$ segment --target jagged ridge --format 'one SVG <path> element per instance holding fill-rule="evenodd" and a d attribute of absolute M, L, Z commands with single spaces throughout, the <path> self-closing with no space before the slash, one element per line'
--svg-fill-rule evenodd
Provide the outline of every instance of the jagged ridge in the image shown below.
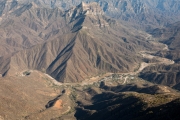
<path fill-rule="evenodd" d="M 30 23 L 26 21 L 22 21 L 23 26 L 27 27 L 28 24 L 40 24 L 33 27 L 30 25 L 27 29 L 28 32 L 30 26 L 30 31 L 34 31 L 33 33 L 38 36 L 41 40 L 38 44 L 32 42 L 28 48 L 23 51 L 19 51 L 9 58 L 9 64 L 2 65 L 1 74 L 6 75 L 11 75 L 18 74 L 28 69 L 34 69 L 42 71 L 47 73 L 53 77 L 57 80 L 61 82 L 74 82 L 81 81 L 92 76 L 107 72 L 122 72 L 133 71 L 138 65 L 141 58 L 135 55 L 137 51 L 144 49 L 151 49 L 155 46 L 145 41 L 144 42 L 143 34 L 137 37 L 134 30 L 129 31 L 127 28 L 113 20 L 105 16 L 104 15 L 100 7 L 96 3 L 88 4 L 83 3 L 78 6 L 71 9 L 65 12 L 63 12 L 57 9 L 33 8 L 27 9 L 21 13 L 19 17 L 26 18 L 30 17 L 32 21 Z M 24 39 L 27 43 L 29 37 L 24 37 Z M 60 22 L 51 21 L 54 19 Z M 20 25 L 17 30 L 21 29 Z M 15 17 L 13 19 L 15 24 Z M 12 25 L 7 25 L 10 27 Z"/>

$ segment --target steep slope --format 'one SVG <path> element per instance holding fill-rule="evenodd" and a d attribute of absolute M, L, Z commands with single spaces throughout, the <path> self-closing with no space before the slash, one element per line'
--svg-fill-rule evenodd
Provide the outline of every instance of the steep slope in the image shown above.
<path fill-rule="evenodd" d="M 172 1 L 166 0 L 110 0 L 112 1 L 106 0 L 60 0 L 62 1 L 54 0 L 39 0 L 39 1 L 35 3 L 39 5 L 44 5 L 48 6 L 52 8 L 58 7 L 66 10 L 73 6 L 80 4 L 83 1 L 88 3 L 91 2 L 95 2 L 99 3 L 99 4 L 103 10 L 107 15 L 124 21 L 128 21 L 129 23 L 135 27 L 140 28 L 144 28 L 148 29 L 152 27 L 163 26 L 168 24 L 169 23 L 175 22 L 180 20 L 179 14 L 179 10 L 180 2 L 176 0 L 170 0 Z"/>
<path fill-rule="evenodd" d="M 148 32 L 153 35 L 156 39 L 163 43 L 167 45 L 168 50 L 161 50 L 153 54 L 156 56 L 164 57 L 175 61 L 175 64 L 173 65 L 158 65 L 145 68 L 142 72 L 140 76 L 144 79 L 145 79 L 152 82 L 160 84 L 167 85 L 173 87 L 174 85 L 176 89 L 179 89 L 179 87 L 178 87 L 180 82 L 179 78 L 180 62 L 179 48 L 180 48 L 179 40 L 180 36 L 179 37 L 180 27 L 180 22 L 176 22 L 176 23 L 168 25 L 166 28 L 158 29 L 158 28 Z"/>
<path fill-rule="evenodd" d="M 180 59 L 179 50 L 180 46 L 179 42 L 180 36 L 180 22 L 176 22 L 176 23 L 168 25 L 167 27 L 160 29 L 158 29 L 158 28 L 148 32 L 153 35 L 156 39 L 160 40 L 160 41 L 168 46 L 169 51 L 162 51 L 162 50 L 156 53 L 155 55 L 160 56 L 174 60 L 177 63 L 179 63 Z"/>
<path fill-rule="evenodd" d="M 51 39 L 52 36 L 63 33 L 66 33 L 68 28 L 65 28 L 66 24 L 60 17 L 64 13 L 60 10 L 56 8 L 68 9 L 75 5 L 80 4 L 81 0 L 71 0 L 73 1 L 65 0 L 58 1 L 56 0 L 33 0 L 35 1 L 29 0 L 1 0 L 0 15 L 0 25 L 1 23 L 0 32 L 0 38 L 2 42 L 0 49 L 1 50 L 0 55 L 4 55 L 13 53 L 23 49 L 31 47 L 34 45 L 39 44 L 47 40 Z M 149 0 L 126 0 L 116 1 L 118 0 L 108 1 L 96 0 L 96 1 L 102 8 L 106 15 L 116 18 L 120 19 L 121 23 L 122 23 L 128 27 L 133 26 L 137 28 L 142 28 L 148 30 L 152 30 L 152 28 L 159 26 L 168 25 L 168 24 L 179 20 L 178 15 L 179 17 L 179 2 L 174 0 L 170 1 L 166 0 L 165 1 L 159 0 L 155 1 Z M 84 2 L 91 2 L 95 0 L 93 0 L 88 0 Z M 62 21 L 58 23 L 57 21 Z M 11 25 L 11 27 L 8 26 Z"/>
<path fill-rule="evenodd" d="M 65 28 L 65 22 L 63 18 L 62 20 L 62 11 L 56 8 L 57 9 L 51 9 L 38 7 L 35 3 L 30 3 L 23 5 L 19 4 L 11 10 L 4 13 L 2 17 L 1 16 L 0 29 L 0 40 L 2 44 L 1 44 L 0 48 L 1 50 L 0 55 L 2 56 L 16 52 L 23 49 L 30 48 L 35 45 L 42 43 L 49 40 L 57 34 L 63 34 L 69 28 Z M 9 4 L 11 3 L 7 3 L 7 5 Z"/>
<path fill-rule="evenodd" d="M 170 24 L 166 27 L 162 28 L 157 28 L 150 31 L 147 31 L 162 42 L 168 45 L 169 47 L 169 49 L 174 50 L 178 50 L 180 47 L 179 40 L 180 36 L 179 31 L 180 33 L 180 22 L 175 22 L 177 23 Z"/>
<path fill-rule="evenodd" d="M 180 83 L 180 79 L 179 81 L 180 76 L 179 69 L 180 71 L 180 66 L 179 64 L 176 64 L 172 65 L 161 65 L 151 66 L 146 68 L 141 72 L 140 77 L 144 79 L 154 83 L 166 85 L 172 87 Z"/>
<path fill-rule="evenodd" d="M 173 65 L 160 65 L 161 60 L 157 59 L 148 59 L 154 51 L 164 49 L 163 45 L 152 40 L 149 35 L 141 31 L 138 31 L 133 28 L 128 28 L 115 20 L 108 17 L 105 14 L 97 3 L 83 3 L 66 11 L 62 11 L 55 6 L 62 1 L 50 0 L 36 0 L 32 2 L 32 0 L 0 0 L 0 11 L 1 15 L 0 26 L 0 43 L 1 41 L 0 52 L 0 86 L 0 119 L 17 119 L 34 120 L 38 119 L 47 120 L 73 120 L 77 119 L 82 120 L 104 120 L 119 119 L 130 120 L 135 119 L 139 120 L 150 119 L 179 119 L 180 96 L 179 92 L 169 87 L 174 87 L 179 90 L 180 81 L 179 80 L 179 54 L 176 53 L 176 56 L 170 56 L 176 63 Z M 143 80 L 136 75 L 147 64 L 140 64 L 143 60 L 159 66 L 151 66 L 144 69 L 141 74 L 150 79 L 149 81 L 170 86 L 157 85 Z M 162 52 L 165 57 L 169 58 L 168 54 L 173 55 L 166 45 L 167 49 L 154 54 L 155 56 Z M 169 40 L 171 49 L 178 51 L 178 46 Z M 132 6 L 128 6 L 128 11 L 135 11 L 141 14 L 141 9 L 145 6 L 141 5 L 138 10 L 130 10 Z M 141 3 L 140 0 L 132 0 L 133 7 L 137 8 L 136 3 Z M 162 10 L 167 12 L 164 6 L 158 5 L 158 10 Z M 171 29 L 164 33 L 164 37 L 168 32 L 177 31 L 179 28 L 175 29 Z M 153 5 L 162 1 L 151 0 Z M 148 76 L 149 73 L 154 75 L 152 78 Z M 68 0 L 64 2 L 74 2 Z M 176 33 L 174 37 L 179 35 Z"/>
<path fill-rule="evenodd" d="M 1 68 L 1 75 L 16 75 L 20 73 L 29 69 L 34 69 L 46 72 L 57 80 L 63 82 L 72 82 L 81 81 L 85 79 L 90 77 L 95 76 L 101 73 L 112 72 L 121 72 L 134 71 L 139 64 L 141 58 L 137 56 L 137 52 L 141 50 L 145 50 L 158 49 L 158 46 L 155 46 L 147 41 L 145 41 L 146 34 L 143 33 L 130 28 L 128 29 L 124 26 L 109 18 L 105 16 L 103 12 L 97 3 L 93 3 L 89 4 L 81 3 L 81 4 L 66 11 L 62 14 L 56 9 L 50 10 L 56 17 L 51 19 L 47 19 L 43 17 L 35 20 L 47 21 L 49 22 L 46 28 L 42 31 L 37 28 L 37 33 L 47 34 L 44 36 L 39 37 L 44 40 L 45 43 L 41 42 L 41 43 L 23 51 L 18 52 L 8 59 L 8 64 L 3 64 Z M 30 9 L 23 12 L 20 16 L 24 16 L 32 11 L 37 9 Z M 41 16 L 45 11 L 49 12 L 48 9 L 43 9 L 42 14 L 38 14 Z M 57 21 L 54 22 L 50 21 L 55 19 L 60 21 L 58 25 Z M 48 35 L 48 29 L 49 29 L 53 32 Z M 59 30 L 58 32 L 54 32 L 53 33 L 54 29 Z M 1 61 L 5 60 L 4 56 Z M 35 13 L 40 13 L 36 11 Z M 137 32 L 139 34 L 137 37 Z M 46 41 L 46 36 L 48 37 Z M 65 26 L 62 24 L 65 23 Z M 51 24 L 51 22 L 55 24 Z"/>

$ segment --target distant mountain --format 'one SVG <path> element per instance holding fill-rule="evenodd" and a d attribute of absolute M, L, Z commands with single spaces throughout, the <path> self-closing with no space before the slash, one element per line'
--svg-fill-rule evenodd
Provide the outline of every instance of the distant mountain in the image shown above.
<path fill-rule="evenodd" d="M 106 0 L 58 0 L 40 0 L 35 3 L 39 5 L 44 5 L 48 6 L 52 8 L 58 7 L 66 10 L 73 6 L 80 4 L 83 1 L 88 3 L 91 2 L 95 2 L 99 3 L 99 4 L 103 10 L 108 16 L 112 17 L 132 23 L 133 26 L 137 27 L 146 28 L 154 26 L 154 27 L 167 25 L 167 24 L 172 22 L 179 21 L 180 19 L 179 15 L 180 13 L 180 1 L 174 0 L 168 1 L 170 0 L 110 0 L 112 1 Z M 135 24 L 139 24 L 137 25 L 133 25 Z M 138 26 L 138 25 L 141 25 L 142 26 Z"/>
<path fill-rule="evenodd" d="M 179 50 L 180 46 L 179 40 L 180 36 L 180 22 L 176 22 L 172 24 L 170 24 L 167 26 L 163 28 L 158 28 L 148 31 L 148 32 L 156 38 L 160 40 L 162 42 L 168 45 L 169 47 L 169 49 L 174 50 Z"/>
<path fill-rule="evenodd" d="M 106 14 L 107 15 L 114 18 L 128 22 L 133 26 L 139 29 L 139 28 L 143 29 L 147 29 L 158 27 L 156 26 L 161 27 L 180 20 L 180 1 L 176 0 L 170 0 L 172 1 L 166 0 L 110 0 L 112 1 L 106 0 L 17 0 L 11 0 L 7 2 L 6 0 L 0 0 L 2 1 L 0 5 L 1 5 L 0 10 L 0 17 L 4 13 L 10 10 L 12 10 L 19 4 L 27 4 L 32 2 L 32 1 L 38 6 L 45 6 L 51 8 L 55 8 L 57 7 L 64 10 L 67 10 L 74 6 L 76 6 L 82 2 L 82 1 L 87 3 L 92 2 L 97 2 L 101 7 Z"/>

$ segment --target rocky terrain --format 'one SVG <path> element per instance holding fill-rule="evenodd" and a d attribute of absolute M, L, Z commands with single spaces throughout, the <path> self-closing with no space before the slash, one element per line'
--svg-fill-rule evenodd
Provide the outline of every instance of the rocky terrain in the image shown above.
<path fill-rule="evenodd" d="M 97 2 L 101 7 L 106 14 L 107 15 L 114 18 L 125 21 L 123 24 L 127 24 L 127 22 L 127 20 L 129 25 L 133 26 L 139 29 L 144 29 L 148 30 L 152 28 L 160 27 L 176 22 L 180 19 L 179 16 L 179 10 L 180 2 L 176 0 L 170 0 L 172 1 L 166 0 L 110 0 L 112 1 L 104 0 L 37 0 L 11 0 L 5 1 L 7 0 L 1 0 L 2 2 L 1 1 L 0 16 L 1 16 L 7 12 L 10 11 L 14 10 L 18 5 L 28 4 L 32 2 L 33 1 L 35 5 L 43 7 L 45 6 L 49 8 L 55 8 L 57 7 L 61 9 L 66 10 L 70 9 L 71 7 L 79 5 L 82 1 L 87 3 L 92 2 Z"/>
<path fill-rule="evenodd" d="M 136 76 L 122 75 L 118 76 L 112 75 L 103 81 L 94 81 L 93 84 L 75 83 L 74 84 L 66 83 L 64 84 L 56 82 L 53 78 L 44 73 L 37 71 L 25 71 L 21 76 L 17 76 L 1 78 L 1 82 L 0 101 L 1 105 L 0 110 L 1 119 L 6 120 L 19 119 L 32 120 L 45 119 L 49 120 L 51 119 L 55 120 L 82 119 L 116 119 L 120 117 L 130 120 L 133 119 L 157 118 L 157 113 L 159 118 L 164 117 L 164 112 L 170 111 L 169 114 L 165 114 L 171 118 L 178 118 L 178 113 L 172 112 L 171 108 L 178 110 L 180 93 L 166 86 L 160 85 L 155 85 L 149 82 L 143 80 Z M 127 79 L 125 84 L 124 81 L 125 79 Z"/>
<path fill-rule="evenodd" d="M 101 7 L 106 14 L 111 17 L 116 18 L 120 20 L 127 21 L 133 26 L 137 28 L 146 29 L 153 28 L 158 26 L 161 27 L 170 23 L 172 23 L 179 20 L 179 10 L 180 2 L 176 0 L 170 0 L 172 1 L 166 0 L 110 0 L 112 1 L 104 0 L 39 0 L 38 2 L 34 1 L 37 5 L 41 5 L 46 6 L 53 8 L 58 7 L 66 10 L 73 6 L 75 6 L 81 3 L 82 1 L 87 3 L 92 2 L 97 2 Z"/>
<path fill-rule="evenodd" d="M 180 90 L 179 57 L 179 9 L 180 3 L 176 0 L 118 0 L 109 1 L 105 0 L 67 0 L 0 0 L 0 98 L 0 120 L 79 120 L 116 120 L 121 118 L 123 120 L 149 120 L 168 119 L 179 120 L 180 94 L 178 90 Z"/>
<path fill-rule="evenodd" d="M 161 50 L 157 52 L 153 53 L 153 55 L 162 57 L 170 59 L 175 61 L 175 64 L 171 65 L 167 65 L 163 64 L 154 66 L 150 66 L 144 69 L 140 75 L 142 78 L 152 82 L 169 86 L 179 89 L 177 86 L 179 86 L 179 81 L 180 83 L 179 76 L 179 66 L 180 68 L 179 62 L 180 58 L 179 53 L 179 37 L 180 39 L 179 32 L 180 28 L 179 30 L 180 25 L 179 22 L 176 22 L 176 23 L 169 25 L 165 28 L 161 29 L 155 29 L 148 32 L 151 34 L 157 39 L 168 46 L 168 49 L 164 50 Z"/>
<path fill-rule="evenodd" d="M 132 28 L 127 28 L 113 19 L 107 17 L 97 3 L 93 3 L 89 4 L 83 3 L 64 12 L 63 12 L 57 8 L 53 9 L 43 8 L 39 8 L 33 3 L 29 3 L 29 8 L 22 11 L 13 12 L 11 17 L 3 20 L 1 23 L 2 35 L 5 35 L 6 31 L 4 30 L 13 31 L 7 35 L 2 37 L 2 41 L 5 42 L 1 49 L 6 49 L 16 47 L 11 51 L 2 52 L 1 62 L 1 72 L 2 76 L 10 75 L 17 75 L 22 72 L 28 70 L 37 70 L 45 72 L 60 82 L 79 82 L 89 77 L 108 72 L 121 72 L 134 71 L 137 67 L 140 61 L 142 61 L 141 57 L 137 55 L 138 51 L 145 50 L 158 49 L 163 46 L 153 44 L 143 39 L 147 36 L 147 34 Z M 13 41 L 20 37 L 19 41 Z M 24 5 L 17 10 L 24 8 Z M 17 42 L 20 46 L 15 46 Z M 26 31 L 24 33 L 20 30 Z M 11 24 L 7 24 L 11 21 Z"/>

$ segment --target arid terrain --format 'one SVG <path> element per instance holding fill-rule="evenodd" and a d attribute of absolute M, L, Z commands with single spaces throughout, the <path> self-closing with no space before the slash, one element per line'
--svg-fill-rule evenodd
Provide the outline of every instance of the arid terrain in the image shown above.
<path fill-rule="evenodd" d="M 180 2 L 174 0 L 170 1 L 135 0 L 114 0 L 110 1 L 104 0 L 70 0 L 0 0 L 0 120 L 120 120 L 160 120 L 164 119 L 173 120 L 179 120 L 180 100 L 180 57 L 179 50 L 180 46 L 179 41 L 180 20 L 179 15 Z"/>
<path fill-rule="evenodd" d="M 51 119 L 57 120 L 60 119 L 68 120 L 79 119 L 110 119 L 108 116 L 111 116 L 111 120 L 112 119 L 115 119 L 121 116 L 123 120 L 124 119 L 145 119 L 149 116 L 153 117 L 155 112 L 159 107 L 163 110 L 170 110 L 166 107 L 162 107 L 166 105 L 168 106 L 174 103 L 172 102 L 176 102 L 180 96 L 180 93 L 175 90 L 166 86 L 153 84 L 138 77 L 138 75 L 145 67 L 163 64 L 169 65 L 174 64 L 174 61 L 161 57 L 157 57 L 143 51 L 139 53 L 145 58 L 150 59 L 154 59 L 153 62 L 148 63 L 142 62 L 138 68 L 134 72 L 116 73 L 106 73 L 98 75 L 77 83 L 60 83 L 50 76 L 45 73 L 35 70 L 28 70 L 13 76 L 7 76 L 1 79 L 1 95 L 0 99 L 1 103 L 1 114 L 2 120 L 8 119 L 10 120 L 15 118 L 18 119 L 38 119 L 46 120 Z M 134 110 L 138 111 L 135 113 L 133 111 L 131 115 L 122 114 L 125 112 L 129 112 Z M 124 110 L 124 106 L 129 107 L 129 109 Z M 164 115 L 163 113 L 157 113 L 160 114 L 160 117 Z M 97 108 L 96 106 L 102 106 Z"/>

